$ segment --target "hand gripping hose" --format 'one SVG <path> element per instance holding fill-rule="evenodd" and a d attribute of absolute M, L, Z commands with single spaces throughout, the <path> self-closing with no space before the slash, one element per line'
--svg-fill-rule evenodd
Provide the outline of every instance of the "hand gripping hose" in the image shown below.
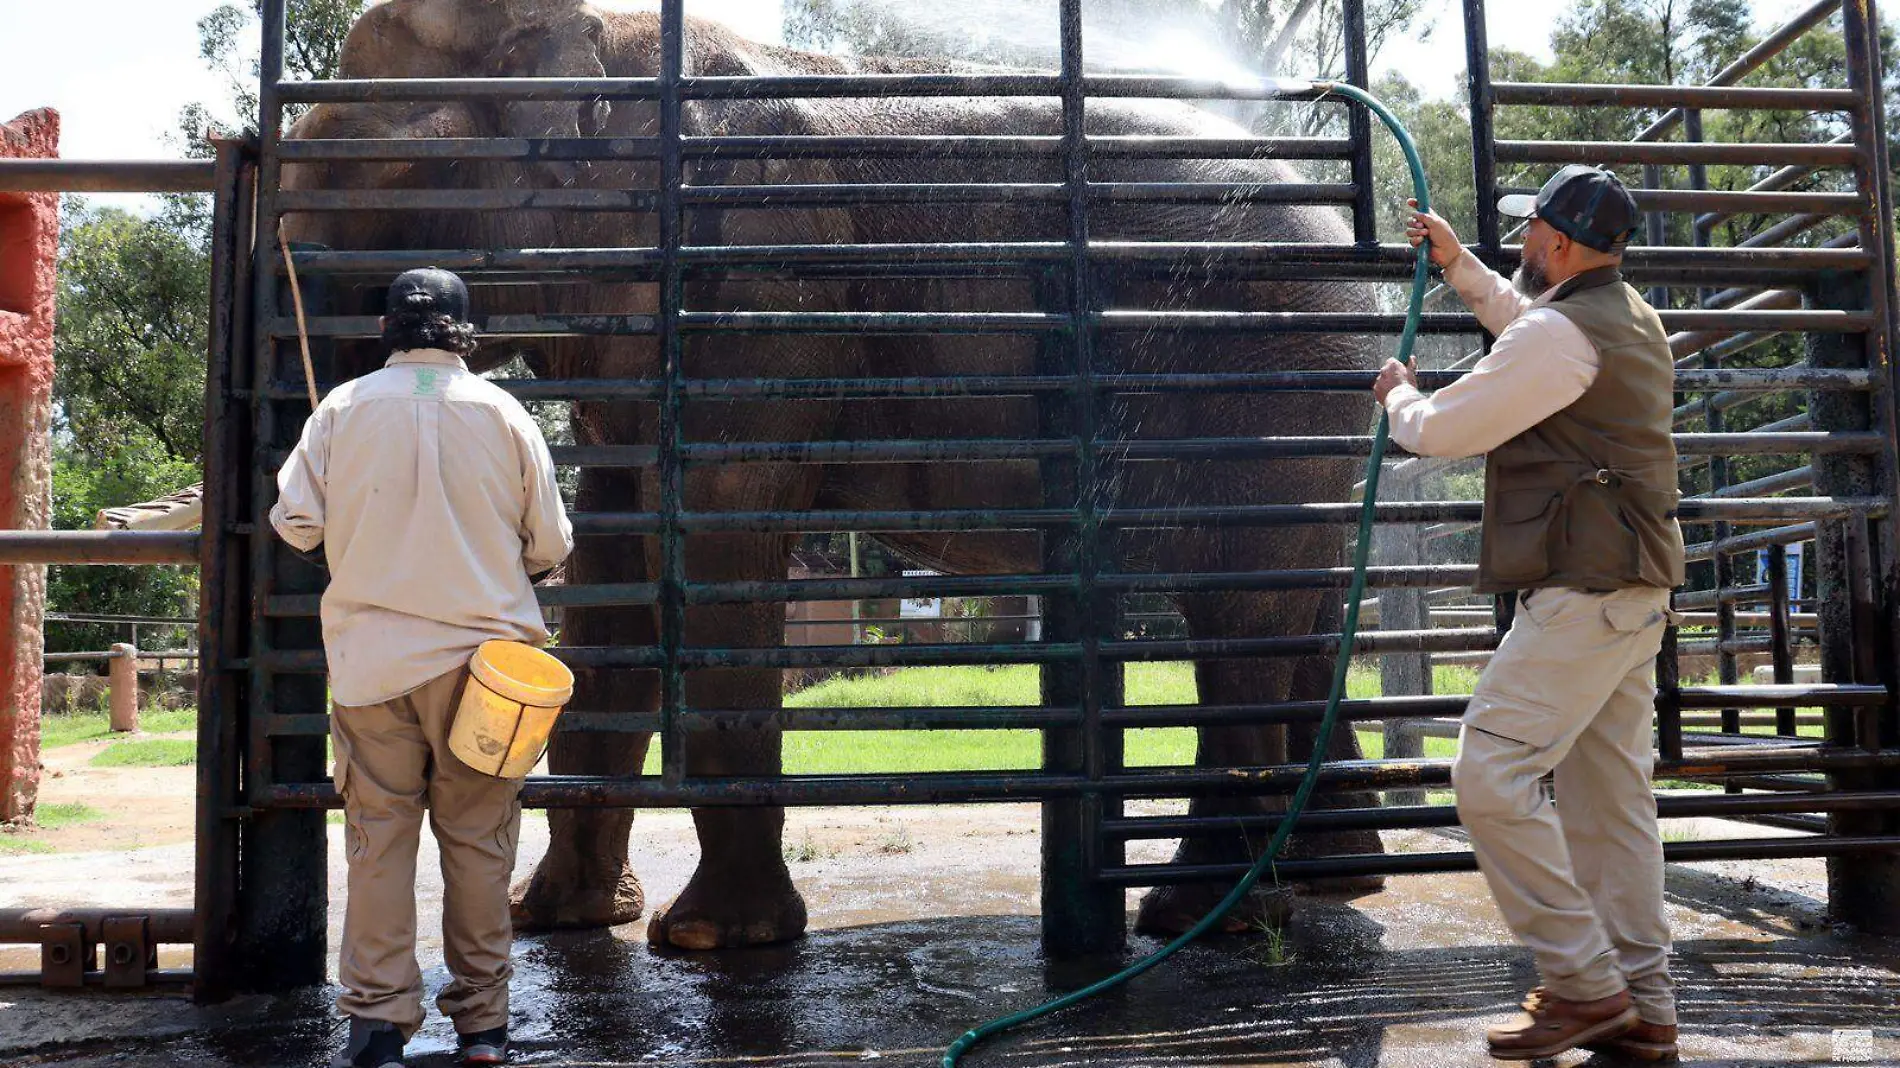
<path fill-rule="evenodd" d="M 1345 693 L 1364 591 L 1381 465 L 1388 439 L 1388 420 L 1381 412 L 1366 470 L 1350 586 L 1346 597 L 1342 633 L 1329 694 L 1305 774 L 1266 847 L 1255 864 L 1211 912 L 1164 947 L 1115 974 L 1043 1004 L 987 1022 L 966 1032 L 948 1047 L 942 1059 L 942 1068 L 956 1068 L 959 1058 L 984 1039 L 1074 1005 L 1120 985 L 1152 969 L 1215 926 L 1245 898 L 1276 861 L 1313 795 Z M 1276 81 L 1273 87 L 1284 92 L 1316 89 L 1348 98 L 1370 109 L 1394 134 L 1407 160 L 1419 210 L 1429 210 L 1428 186 L 1420 156 L 1407 130 L 1375 96 L 1353 85 L 1336 82 L 1299 83 Z M 1416 338 L 1424 295 L 1428 285 L 1429 243 L 1419 245 L 1406 319 L 1397 349 L 1397 359 L 1409 362 Z"/>

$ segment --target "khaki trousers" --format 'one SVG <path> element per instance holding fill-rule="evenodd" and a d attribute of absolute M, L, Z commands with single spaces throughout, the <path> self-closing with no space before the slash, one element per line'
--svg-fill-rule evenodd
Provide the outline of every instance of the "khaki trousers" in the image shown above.
<path fill-rule="evenodd" d="M 1453 777 L 1460 817 L 1470 836 L 1482 871 L 1509 927 L 1532 951 L 1546 987 L 1565 999 L 1595 1000 L 1628 988 L 1643 1019 L 1659 1025 L 1677 1022 L 1667 964 L 1670 940 L 1664 906 L 1662 849 L 1651 782 L 1654 664 L 1667 618 L 1668 591 L 1642 587 L 1599 595 L 1571 589 L 1538 589 L 1520 607 L 1509 632 L 1479 682 L 1464 719 Z M 1541 781 L 1554 771 L 1554 803 Z"/>
<path fill-rule="evenodd" d="M 381 705 L 336 708 L 331 718 L 336 785 L 345 802 L 348 891 L 339 973 L 343 991 L 337 1006 L 351 1017 L 391 1022 L 409 1038 L 423 1023 L 423 984 L 416 958 L 416 859 L 424 808 L 439 847 L 443 883 L 442 934 L 450 982 L 436 1002 L 441 1013 L 453 1019 L 458 1033 L 473 1033 L 507 1024 L 512 931 L 508 894 L 520 826 L 519 781 L 494 778 L 468 768 L 448 750 L 447 741 L 467 673 L 462 668 Z"/>

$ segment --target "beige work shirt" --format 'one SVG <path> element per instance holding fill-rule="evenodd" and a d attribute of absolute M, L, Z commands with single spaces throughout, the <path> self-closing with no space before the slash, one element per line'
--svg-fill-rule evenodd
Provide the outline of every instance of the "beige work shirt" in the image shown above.
<path fill-rule="evenodd" d="M 1496 340 L 1491 349 L 1469 372 L 1449 386 L 1427 395 L 1404 383 L 1391 390 L 1385 400 L 1392 440 L 1417 455 L 1458 458 L 1486 453 L 1579 400 L 1594 381 L 1599 365 L 1598 353 L 1576 325 L 1547 303 L 1556 286 L 1533 300 L 1518 292 L 1508 279 L 1487 268 L 1467 250 L 1445 269 L 1443 276 Z"/>
<path fill-rule="evenodd" d="M 489 638 L 539 643 L 549 638 L 529 576 L 558 565 L 572 550 L 573 539 L 544 436 L 520 403 L 444 350 L 415 350 L 393 354 L 384 369 L 339 386 L 322 401 L 278 476 L 279 500 L 271 512 L 271 523 L 286 542 L 305 552 L 323 544 L 331 578 L 320 604 L 333 702 L 346 708 L 378 704 L 408 693 L 465 663 L 479 644 Z"/>

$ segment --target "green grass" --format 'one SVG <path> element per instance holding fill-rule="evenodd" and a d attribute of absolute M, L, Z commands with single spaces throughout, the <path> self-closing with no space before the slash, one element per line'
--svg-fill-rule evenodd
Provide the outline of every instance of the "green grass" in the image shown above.
<path fill-rule="evenodd" d="M 789 732 L 784 739 L 784 769 L 787 774 L 843 774 L 876 772 L 989 771 L 1036 769 L 1041 763 L 1041 734 L 1029 730 L 858 731 Z M 787 707 L 861 708 L 865 707 L 1034 706 L 1039 700 L 1038 668 L 1032 664 L 992 668 L 972 666 L 910 668 L 886 674 L 831 678 L 785 698 Z M 1198 700 L 1193 668 L 1187 661 L 1128 664 L 1124 677 L 1125 701 L 1131 705 L 1191 704 Z M 1138 728 L 1124 732 L 1124 763 L 1131 768 L 1191 765 L 1196 745 L 1193 728 Z M 1380 689 L 1377 667 L 1356 664 L 1349 677 L 1348 694 L 1355 698 L 1377 696 Z M 1475 670 L 1441 665 L 1434 681 L 1440 692 L 1466 692 L 1476 680 Z M 1451 739 L 1427 739 L 1428 756 L 1449 756 L 1456 747 Z M 1382 754 L 1382 740 L 1376 732 L 1359 732 L 1369 758 Z M 657 745 L 649 751 L 645 773 L 659 774 L 660 757 Z"/>
<path fill-rule="evenodd" d="M 44 750 L 110 737 L 109 718 L 104 712 L 46 714 L 41 720 L 41 745 Z M 195 708 L 142 712 L 139 719 L 140 731 L 147 733 L 166 733 L 195 730 L 197 717 Z"/>
<path fill-rule="evenodd" d="M 0 855 L 12 854 L 16 855 L 29 854 L 48 854 L 57 851 L 51 844 L 31 838 L 22 837 L 13 833 L 0 833 Z"/>
<path fill-rule="evenodd" d="M 115 743 L 92 758 L 90 764 L 96 767 L 165 767 L 188 766 L 194 764 L 196 743 L 189 739 L 140 739 Z"/>
<path fill-rule="evenodd" d="M 65 803 L 42 803 L 37 806 L 34 814 L 35 822 L 42 828 L 50 830 L 63 828 L 77 824 L 97 821 L 104 818 L 104 812 L 80 802 Z"/>

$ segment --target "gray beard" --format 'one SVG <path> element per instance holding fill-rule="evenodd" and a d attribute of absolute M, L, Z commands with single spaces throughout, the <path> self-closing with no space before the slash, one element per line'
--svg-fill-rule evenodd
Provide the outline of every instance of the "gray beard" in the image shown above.
<path fill-rule="evenodd" d="M 1543 270 L 1527 261 L 1522 261 L 1512 277 L 1513 287 L 1523 295 L 1534 299 L 1542 295 L 1549 287 L 1548 279 Z"/>

